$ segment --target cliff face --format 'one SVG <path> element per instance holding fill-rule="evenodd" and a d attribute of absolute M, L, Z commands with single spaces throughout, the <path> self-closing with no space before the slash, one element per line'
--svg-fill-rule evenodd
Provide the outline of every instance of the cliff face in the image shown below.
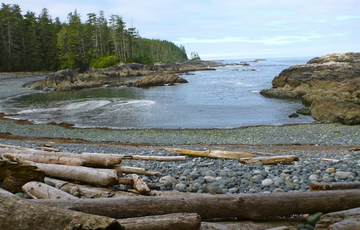
<path fill-rule="evenodd" d="M 302 98 L 303 103 L 310 107 L 312 116 L 315 120 L 326 123 L 336 123 L 338 122 L 351 125 L 360 124 L 360 53 L 347 53 L 343 54 L 333 54 L 311 59 L 306 65 L 296 65 L 282 71 L 278 76 L 273 79 L 272 83 L 273 88 L 261 91 L 261 94 L 268 97 L 285 98 Z"/>

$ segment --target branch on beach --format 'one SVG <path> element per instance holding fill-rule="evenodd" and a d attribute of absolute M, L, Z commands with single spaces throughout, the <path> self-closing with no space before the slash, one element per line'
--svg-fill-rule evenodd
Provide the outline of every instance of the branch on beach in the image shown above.
<path fill-rule="evenodd" d="M 247 158 L 241 158 L 237 161 L 239 161 L 239 163 L 251 164 L 260 163 L 268 165 L 284 164 L 288 164 L 294 161 L 298 161 L 299 160 L 297 156 L 291 155 L 287 155 L 283 156 L 279 156 L 265 157 Z"/>
<path fill-rule="evenodd" d="M 180 154 L 185 155 L 196 157 L 205 157 L 221 159 L 230 159 L 249 158 L 253 157 L 253 153 L 243 152 L 238 152 L 219 150 L 212 150 L 198 151 L 185 149 L 177 148 L 159 148 L 159 149 L 168 151 Z"/>

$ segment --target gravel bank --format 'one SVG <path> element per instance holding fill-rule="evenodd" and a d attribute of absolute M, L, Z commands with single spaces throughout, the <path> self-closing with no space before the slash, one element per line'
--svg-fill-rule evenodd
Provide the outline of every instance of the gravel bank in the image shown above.
<path fill-rule="evenodd" d="M 355 150 L 360 146 L 360 131 L 358 126 L 351 126 L 320 124 L 248 127 L 233 129 L 223 129 L 201 130 L 197 129 L 161 130 L 157 129 L 141 130 L 112 130 L 90 129 L 68 129 L 55 125 L 44 125 L 22 124 L 9 120 L 0 120 L 0 133 L 8 133 L 0 141 L 4 144 L 18 145 L 35 148 L 41 144 L 52 142 L 53 147 L 58 148 L 65 152 L 86 152 L 168 156 L 177 155 L 157 148 L 161 146 L 179 147 L 196 150 L 205 150 L 217 147 L 224 147 L 230 150 L 273 153 L 277 155 L 286 154 L 296 154 L 300 160 L 290 165 L 276 165 L 272 166 L 259 164 L 251 165 L 241 165 L 235 160 L 223 160 L 195 157 L 188 157 L 185 162 L 161 162 L 124 160 L 123 165 L 143 167 L 151 171 L 159 172 L 161 176 L 155 177 L 143 176 L 143 180 L 151 184 L 161 185 L 162 190 L 177 190 L 183 192 L 212 193 L 224 194 L 232 193 L 309 191 L 309 182 L 314 181 L 318 182 L 323 181 L 331 182 L 336 181 L 360 181 L 360 151 Z M 68 144 L 69 138 L 78 142 Z M 324 158 L 331 158 L 337 161 L 325 161 Z M 125 186 L 120 185 L 118 189 L 126 189 Z"/>

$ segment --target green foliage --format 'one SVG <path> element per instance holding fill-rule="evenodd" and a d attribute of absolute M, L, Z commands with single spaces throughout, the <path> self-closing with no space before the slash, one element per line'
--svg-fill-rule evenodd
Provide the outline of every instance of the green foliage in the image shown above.
<path fill-rule="evenodd" d="M 201 59 L 197 52 L 191 52 L 191 58 L 190 59 L 194 61 L 195 60 L 201 60 Z"/>
<path fill-rule="evenodd" d="M 104 68 L 115 65 L 120 62 L 128 63 L 131 62 L 136 62 L 144 64 L 179 62 L 188 60 L 184 46 L 177 47 L 174 43 L 163 40 L 142 38 L 135 27 L 127 28 L 121 16 L 113 15 L 107 21 L 102 10 L 97 14 L 93 13 L 87 14 L 88 18 L 85 23 L 81 22 L 81 16 L 76 10 L 68 15 L 68 19 L 67 23 L 61 23 L 59 19 L 52 20 L 47 9 L 42 9 L 39 15 L 29 11 L 23 16 L 19 5 L 2 4 L 0 10 L 0 71 L 23 71 L 54 70 L 66 68 L 87 68 L 91 66 L 98 68 Z"/>
<path fill-rule="evenodd" d="M 104 68 L 114 66 L 120 63 L 120 58 L 116 56 L 106 56 L 104 57 L 100 57 L 92 60 L 91 65 L 92 67 L 97 68 Z"/>

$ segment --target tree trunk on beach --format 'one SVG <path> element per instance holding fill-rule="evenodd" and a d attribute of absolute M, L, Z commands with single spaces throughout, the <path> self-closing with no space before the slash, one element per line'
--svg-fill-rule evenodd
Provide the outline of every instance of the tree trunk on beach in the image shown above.
<path fill-rule="evenodd" d="M 116 220 L 127 230 L 169 230 L 167 229 L 176 230 L 198 230 L 201 223 L 201 219 L 199 215 L 195 213 L 176 213 L 172 214 L 153 216 L 134 218 L 120 219 Z"/>
<path fill-rule="evenodd" d="M 298 161 L 298 157 L 296 156 L 290 155 L 286 155 L 284 156 L 277 156 L 265 157 L 247 158 L 241 158 L 238 160 L 240 164 L 241 163 L 251 164 L 260 163 L 268 165 L 284 164 L 288 164 L 294 161 Z"/>
<path fill-rule="evenodd" d="M 94 185 L 98 185 L 108 187 L 114 186 L 114 185 L 118 184 L 118 178 L 116 170 L 104 169 L 97 169 L 79 166 L 70 166 L 64 165 L 46 164 L 36 163 L 36 165 L 40 170 L 44 171 L 46 176 L 67 180 L 72 181 L 78 181 Z"/>
<path fill-rule="evenodd" d="M 8 160 L 0 160 L 0 181 L 2 181 L 0 187 L 13 193 L 22 192 L 21 187 L 28 182 L 33 181 L 37 181 L 44 182 L 44 172 L 40 171 L 37 167 L 26 163 L 21 163 L 15 162 Z"/>
<path fill-rule="evenodd" d="M 245 158 L 249 158 L 253 157 L 253 153 L 243 152 L 236 152 L 220 150 L 212 150 L 200 151 L 190 150 L 178 148 L 159 148 L 161 149 L 172 152 L 185 155 L 196 157 L 205 157 L 223 159 L 234 159 Z"/>
<path fill-rule="evenodd" d="M 27 182 L 22 188 L 22 190 L 32 198 L 35 199 L 78 199 L 78 198 L 68 193 L 61 190 L 40 182 Z"/>
<path fill-rule="evenodd" d="M 106 217 L 87 214 L 45 205 L 36 204 L 27 200 L 19 198 L 1 189 L 0 190 L 0 221 L 1 229 L 30 230 L 28 229 L 46 230 L 50 229 L 57 230 L 61 230 L 65 229 L 72 230 L 112 230 L 123 229 L 123 227 L 114 219 Z"/>
<path fill-rule="evenodd" d="M 283 216 L 295 214 L 307 214 L 319 212 L 325 213 L 353 208 L 360 207 L 360 190 L 342 190 L 340 191 L 300 192 L 283 193 L 257 194 L 221 195 L 195 195 L 163 196 L 153 197 L 141 196 L 121 198 L 86 200 L 74 200 L 70 201 L 62 200 L 34 200 L 33 202 L 55 206 L 88 213 L 118 218 L 126 218 L 153 215 L 161 215 L 175 213 L 198 213 L 202 219 L 213 218 L 232 217 L 236 217 L 240 219 L 248 219 L 257 220 L 268 217 L 275 216 Z"/>

